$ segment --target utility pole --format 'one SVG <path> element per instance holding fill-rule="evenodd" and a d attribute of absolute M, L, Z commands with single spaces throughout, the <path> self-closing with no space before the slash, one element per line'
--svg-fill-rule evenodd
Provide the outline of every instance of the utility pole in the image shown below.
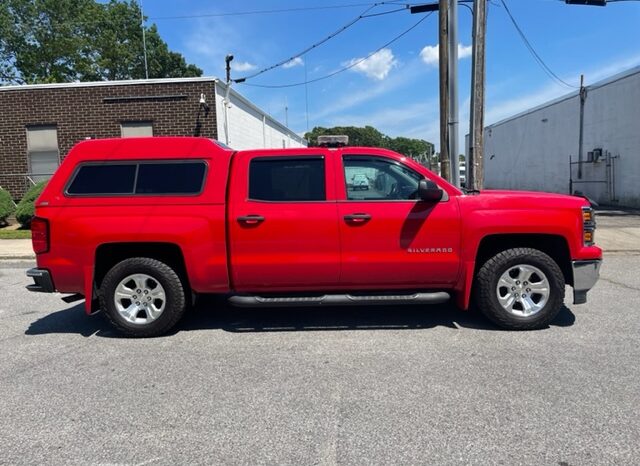
<path fill-rule="evenodd" d="M 449 36 L 448 31 L 449 10 L 448 9 L 448 0 L 439 0 L 439 88 L 440 110 L 440 153 L 441 175 L 446 181 L 451 181 L 449 150 L 449 104 L 448 100 L 449 94 L 449 66 L 448 43 Z"/>
<path fill-rule="evenodd" d="M 484 181 L 484 143 L 483 139 L 484 133 L 484 103 L 485 81 L 485 55 L 486 33 L 486 0 L 474 0 L 472 68 L 470 121 L 470 139 L 469 156 L 467 162 L 467 186 L 472 189 L 482 189 Z"/>
<path fill-rule="evenodd" d="M 289 127 L 288 122 L 288 100 L 286 96 L 285 97 L 285 109 L 284 107 L 285 113 L 285 125 L 287 128 Z"/>
<path fill-rule="evenodd" d="M 232 83 L 231 78 L 231 62 L 235 57 L 231 54 L 227 54 L 225 57 L 226 81 L 226 87 L 225 96 L 223 101 L 224 115 L 224 122 L 225 144 L 230 146 L 229 110 L 228 110 L 230 106 L 229 97 Z M 236 82 L 241 82 L 245 80 L 236 80 Z"/>
<path fill-rule="evenodd" d="M 145 75 L 145 79 L 149 79 L 148 68 L 147 50 L 146 43 L 146 34 L 144 16 L 143 11 L 142 0 L 140 0 L 140 14 L 142 34 L 143 44 L 144 63 Z"/>
<path fill-rule="evenodd" d="M 449 2 L 455 0 L 439 0 L 439 3 L 435 3 L 419 5 L 414 5 L 410 7 L 411 14 L 439 11 L 439 88 L 440 110 L 440 175 L 448 181 L 451 181 L 449 151 L 449 124 L 450 120 L 449 109 L 449 88 L 450 84 L 449 79 L 450 74 L 449 61 L 449 51 L 450 47 L 449 40 Z"/>
<path fill-rule="evenodd" d="M 459 124 L 458 85 L 458 0 L 449 0 L 448 27 L 449 36 L 448 41 L 449 69 L 449 90 L 448 94 L 449 102 L 449 113 L 448 117 L 449 133 L 449 155 L 451 164 L 450 169 L 451 181 L 456 187 L 460 187 L 459 150 L 458 146 Z"/>

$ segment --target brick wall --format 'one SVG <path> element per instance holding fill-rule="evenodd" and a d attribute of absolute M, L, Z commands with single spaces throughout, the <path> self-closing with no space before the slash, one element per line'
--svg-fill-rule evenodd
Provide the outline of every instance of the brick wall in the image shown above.
<path fill-rule="evenodd" d="M 135 83 L 123 85 L 107 85 L 36 88 L 26 87 L 0 90 L 0 186 L 8 190 L 18 200 L 24 193 L 29 184 L 26 178 L 7 174 L 23 174 L 29 171 L 26 128 L 32 125 L 53 125 L 57 127 L 58 142 L 61 158 L 65 156 L 74 144 L 88 137 L 98 138 L 121 137 L 120 123 L 128 121 L 152 121 L 154 136 L 192 136 L 197 134 L 199 122 L 199 136 L 217 138 L 214 87 L 214 80 L 205 81 L 154 83 Z M 210 107 L 208 115 L 200 111 L 199 101 L 201 92 L 205 94 Z"/>

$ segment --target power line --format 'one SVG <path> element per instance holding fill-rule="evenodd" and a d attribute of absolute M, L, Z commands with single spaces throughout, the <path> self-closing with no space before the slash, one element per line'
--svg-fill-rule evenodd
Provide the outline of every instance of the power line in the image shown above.
<path fill-rule="evenodd" d="M 567 87 L 576 89 L 580 87 L 568 83 L 562 79 L 555 73 L 551 69 L 544 61 L 536 51 L 531 44 L 524 33 L 511 13 L 505 1 L 506 0 L 500 0 L 506 12 L 525 45 L 536 61 L 550 78 L 554 79 L 558 83 Z"/>
<path fill-rule="evenodd" d="M 167 16 L 150 17 L 149 19 L 159 20 L 174 19 L 187 19 L 213 17 L 240 16 L 283 13 L 309 11 L 318 10 L 341 9 L 352 8 L 362 6 L 372 6 L 371 2 L 366 3 L 356 3 L 341 5 L 332 5 L 308 7 L 287 8 L 266 10 L 258 10 L 242 11 L 221 13 L 199 14 L 189 15 Z"/>
<path fill-rule="evenodd" d="M 251 74 L 238 79 L 237 81 L 241 82 L 245 80 L 251 79 L 257 76 L 286 64 L 297 58 L 301 57 L 316 48 L 337 36 L 354 25 L 361 20 L 365 18 L 383 15 L 397 12 L 406 9 L 406 7 L 396 9 L 384 12 L 372 14 L 366 14 L 370 11 L 378 6 L 385 4 L 387 2 L 377 2 L 379 3 L 370 4 L 361 14 L 354 18 L 338 29 L 323 39 L 309 46 L 300 52 L 263 69 Z"/>
<path fill-rule="evenodd" d="M 278 85 L 256 84 L 252 84 L 244 82 L 240 83 L 247 86 L 265 88 L 284 88 L 300 86 L 309 84 L 324 80 L 348 70 L 356 66 L 395 42 L 407 34 L 428 18 L 434 12 L 431 12 L 424 16 L 410 27 L 386 43 L 364 57 L 359 59 L 340 69 L 321 77 L 310 80 L 306 80 L 302 82 Z"/>

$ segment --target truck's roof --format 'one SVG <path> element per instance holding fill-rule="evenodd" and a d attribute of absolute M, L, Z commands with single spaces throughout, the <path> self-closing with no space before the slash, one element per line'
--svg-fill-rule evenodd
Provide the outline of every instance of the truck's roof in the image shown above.
<path fill-rule="evenodd" d="M 83 160 L 115 160 L 137 158 L 135 159 L 172 158 L 205 158 L 217 154 L 229 156 L 235 151 L 212 139 L 200 137 L 132 137 L 130 138 L 118 138 L 85 140 L 76 145 L 70 155 L 77 159 Z M 257 151 L 275 156 L 282 155 L 316 153 L 328 149 L 321 147 L 300 147 L 296 148 L 285 148 L 251 149 L 251 151 Z M 347 146 L 337 149 L 329 148 L 328 150 L 341 150 L 346 152 L 371 154 L 389 152 L 385 149 L 367 147 Z"/>
<path fill-rule="evenodd" d="M 231 154 L 233 151 L 220 145 L 214 140 L 200 137 L 132 137 L 128 138 L 94 139 L 83 141 L 76 145 L 69 155 L 82 160 L 104 160 L 140 158 L 201 158 L 216 154 Z"/>

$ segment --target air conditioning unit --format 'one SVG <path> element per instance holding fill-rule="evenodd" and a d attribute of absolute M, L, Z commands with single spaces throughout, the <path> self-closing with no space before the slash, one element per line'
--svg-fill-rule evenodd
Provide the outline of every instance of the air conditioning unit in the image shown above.
<path fill-rule="evenodd" d="M 603 151 L 602 148 L 597 148 L 593 150 L 593 160 L 591 160 L 595 163 L 597 163 L 601 161 L 603 155 Z"/>

